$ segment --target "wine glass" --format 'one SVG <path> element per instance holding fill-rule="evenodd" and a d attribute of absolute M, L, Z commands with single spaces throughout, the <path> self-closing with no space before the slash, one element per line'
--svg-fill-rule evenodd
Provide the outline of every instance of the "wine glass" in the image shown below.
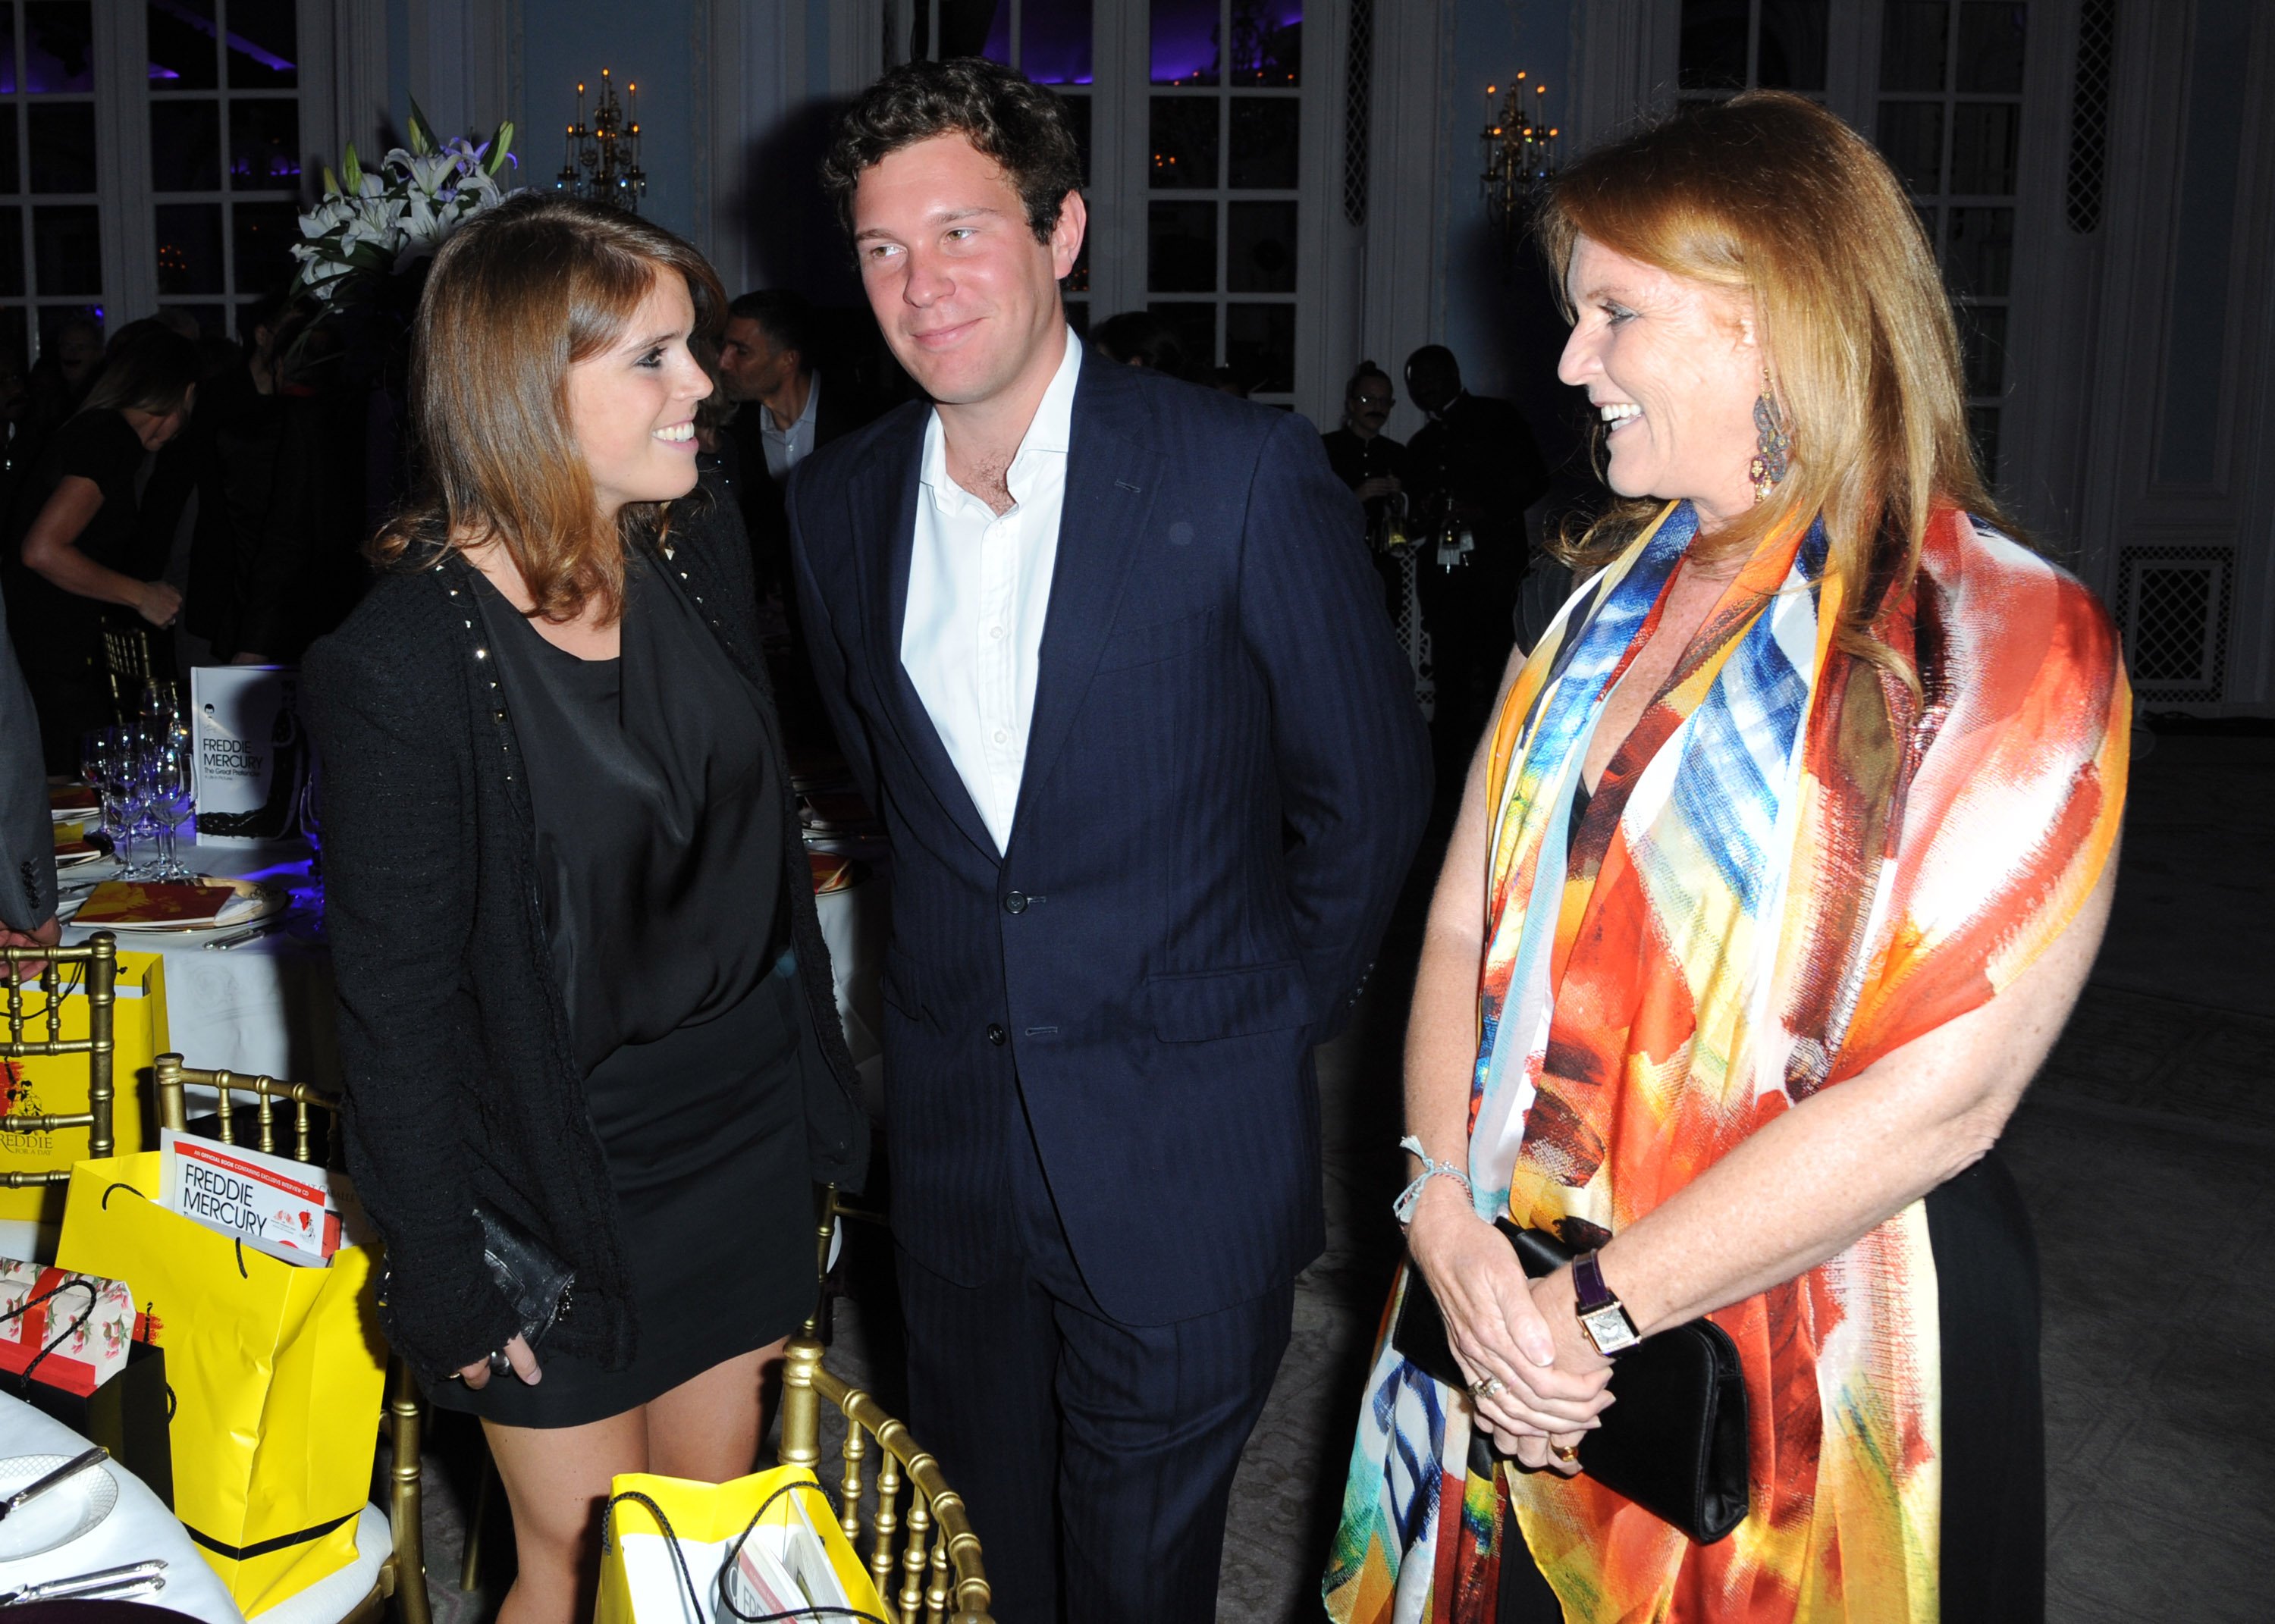
<path fill-rule="evenodd" d="M 97 729 L 83 733 L 79 772 L 80 781 L 96 797 L 98 824 L 107 826 L 106 757 L 110 747 L 110 729 Z"/>
<path fill-rule="evenodd" d="M 171 729 L 151 743 L 147 757 L 151 812 L 161 833 L 162 850 L 155 877 L 162 880 L 188 881 L 197 877 L 179 862 L 177 853 L 177 832 L 180 824 L 190 817 L 194 808 L 194 763 L 189 736 L 181 729 Z"/>
<path fill-rule="evenodd" d="M 110 794 L 106 808 L 106 827 L 112 830 L 121 866 L 120 878 L 133 881 L 155 878 L 155 865 L 134 861 L 133 843 L 148 820 L 150 796 L 145 736 L 138 727 L 122 727 L 112 730 L 116 736 L 104 768 Z M 114 807 L 117 815 L 114 827 L 110 813 Z"/>

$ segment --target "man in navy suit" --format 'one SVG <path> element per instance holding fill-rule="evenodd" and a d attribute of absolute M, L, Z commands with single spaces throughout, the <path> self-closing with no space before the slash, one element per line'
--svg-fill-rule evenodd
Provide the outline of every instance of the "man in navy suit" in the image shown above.
<path fill-rule="evenodd" d="M 1304 419 L 1088 355 L 1066 326 L 1057 283 L 1074 267 L 1086 222 L 1077 149 L 1056 100 L 1006 68 L 971 59 L 896 68 L 850 109 L 825 166 L 884 336 L 926 395 L 801 464 L 788 490 L 793 563 L 819 679 L 841 742 L 888 826 L 896 871 L 885 988 L 888 1120 L 914 1429 L 967 1501 L 1005 1624 L 1211 1619 L 1231 1478 L 1290 1335 L 1293 1277 L 1324 1245 L 1314 1045 L 1334 1032 L 1357 996 L 1423 827 L 1430 784 L 1426 737 L 1363 543 L 1361 514 Z"/>

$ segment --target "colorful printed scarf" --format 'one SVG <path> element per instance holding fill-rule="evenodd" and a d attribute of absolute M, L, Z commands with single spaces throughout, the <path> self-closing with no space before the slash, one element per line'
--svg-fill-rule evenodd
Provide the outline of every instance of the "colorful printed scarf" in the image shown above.
<path fill-rule="evenodd" d="M 1495 730 L 1487 803 L 1493 810 L 1469 1159 L 1478 1209 L 1594 1245 L 1658 1206 L 1775 1115 L 1997 994 L 2064 930 L 2112 851 L 2123 801 L 2131 703 L 2109 620 L 2079 583 L 2015 543 L 1951 511 L 1931 523 L 1916 586 L 1875 622 L 1878 638 L 1923 671 L 1924 700 L 1878 667 L 1833 647 L 1840 600 L 1821 525 L 1760 548 L 1727 592 L 1574 820 L 1575 787 L 1604 702 L 1651 633 L 1697 521 L 1677 504 L 1568 601 L 1513 684 Z M 1937 1616 L 1941 1412 L 1935 1274 L 1923 1205 L 1916 1202 L 1825 1265 L 1712 1316 L 1735 1340 L 1747 1371 L 1753 1478 L 1749 1517 L 1728 1539 L 1704 1548 L 1591 1480 L 1471 1469 L 1467 1399 L 1400 1359 L 1387 1339 L 1408 1278 L 1402 1271 L 1382 1322 L 1324 1596 L 1339 1624 L 1484 1624 L 1494 1613 L 1503 1507 L 1512 1500 L 1529 1548 L 1575 1624 L 1721 1620 L 1756 1624 L 1931 1624 Z"/>

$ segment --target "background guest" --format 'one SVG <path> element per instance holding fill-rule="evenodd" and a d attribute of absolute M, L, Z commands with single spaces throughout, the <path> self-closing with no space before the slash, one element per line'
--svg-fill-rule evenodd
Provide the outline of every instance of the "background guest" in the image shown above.
<path fill-rule="evenodd" d="M 34 458 L 48 437 L 79 411 L 105 359 L 103 330 L 92 316 L 74 313 L 43 331 L 41 358 L 32 367 L 28 377 L 29 407 L 25 430 L 27 438 L 26 458 Z"/>
<path fill-rule="evenodd" d="M 1441 344 L 1417 349 L 1405 366 L 1410 399 L 1431 419 L 1410 441 L 1408 492 L 1417 535 L 1417 576 L 1425 622 L 1430 628 L 1437 683 L 1436 738 L 1441 791 L 1454 797 L 1515 638 L 1516 607 L 1529 552 L 1524 511 L 1549 488 L 1549 475 L 1528 425 L 1512 403 L 1466 391 L 1455 357 Z M 1462 532 L 1473 543 L 1466 556 L 1455 550 Z"/>
<path fill-rule="evenodd" d="M 816 692 L 800 605 L 790 585 L 784 492 L 790 472 L 808 457 L 871 419 L 850 368 L 824 370 L 819 364 L 821 339 L 815 311 L 804 297 L 788 291 L 760 291 L 743 294 L 729 304 L 717 362 L 722 392 L 734 408 L 722 432 L 722 462 L 738 502 L 751 545 L 754 575 L 760 597 L 779 600 L 789 641 L 772 666 L 791 746 L 801 758 L 836 752 L 827 714 Z"/>
<path fill-rule="evenodd" d="M 738 407 L 724 430 L 734 449 L 729 474 L 736 481 L 752 542 L 755 572 L 760 593 L 785 593 L 787 583 L 787 533 L 782 491 L 791 470 L 811 454 L 867 420 L 850 379 L 832 371 L 827 382 L 819 362 L 819 326 L 813 308 L 803 296 L 789 291 L 759 291 L 740 295 L 729 304 L 718 355 L 718 371 L 725 397 Z"/>
<path fill-rule="evenodd" d="M 41 750 L 42 730 L 8 634 L 4 613 L 0 615 L 0 947 L 54 946 L 60 937 L 57 911 L 57 891 L 53 830 Z"/>
<path fill-rule="evenodd" d="M 196 345 L 161 326 L 139 324 L 123 333 L 79 412 L 57 431 L 18 494 L 11 551 L 22 568 L 11 583 L 13 631 L 41 719 L 49 770 L 73 771 L 80 735 L 107 721 L 110 708 L 102 640 L 109 607 L 132 612 L 134 625 L 171 626 L 182 605 L 178 590 L 135 571 L 140 530 L 137 480 L 147 458 L 178 434 L 192 411 L 200 366 Z"/>
<path fill-rule="evenodd" d="M 1419 597 L 1417 559 L 1405 485 L 1410 471 L 1406 449 L 1382 431 L 1396 400 L 1390 379 L 1372 360 L 1363 360 L 1347 384 L 1342 427 L 1321 436 L 1332 468 L 1353 490 L 1368 518 L 1367 531 L 1373 563 L 1383 580 L 1386 607 L 1412 673 L 1417 699 L 1427 716 L 1435 706 L 1432 648 Z"/>

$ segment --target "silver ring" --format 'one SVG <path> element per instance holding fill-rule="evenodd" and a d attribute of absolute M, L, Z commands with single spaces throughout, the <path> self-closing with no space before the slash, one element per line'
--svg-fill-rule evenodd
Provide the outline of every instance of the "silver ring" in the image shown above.
<path fill-rule="evenodd" d="M 1505 1385 L 1498 1378 L 1487 1376 L 1470 1384 L 1469 1390 L 1474 1398 L 1483 1399 L 1500 1395 L 1507 1390 Z"/>
<path fill-rule="evenodd" d="M 489 1368 L 494 1377 L 507 1377 L 514 1372 L 508 1355 L 503 1349 L 492 1351 L 488 1356 Z"/>

